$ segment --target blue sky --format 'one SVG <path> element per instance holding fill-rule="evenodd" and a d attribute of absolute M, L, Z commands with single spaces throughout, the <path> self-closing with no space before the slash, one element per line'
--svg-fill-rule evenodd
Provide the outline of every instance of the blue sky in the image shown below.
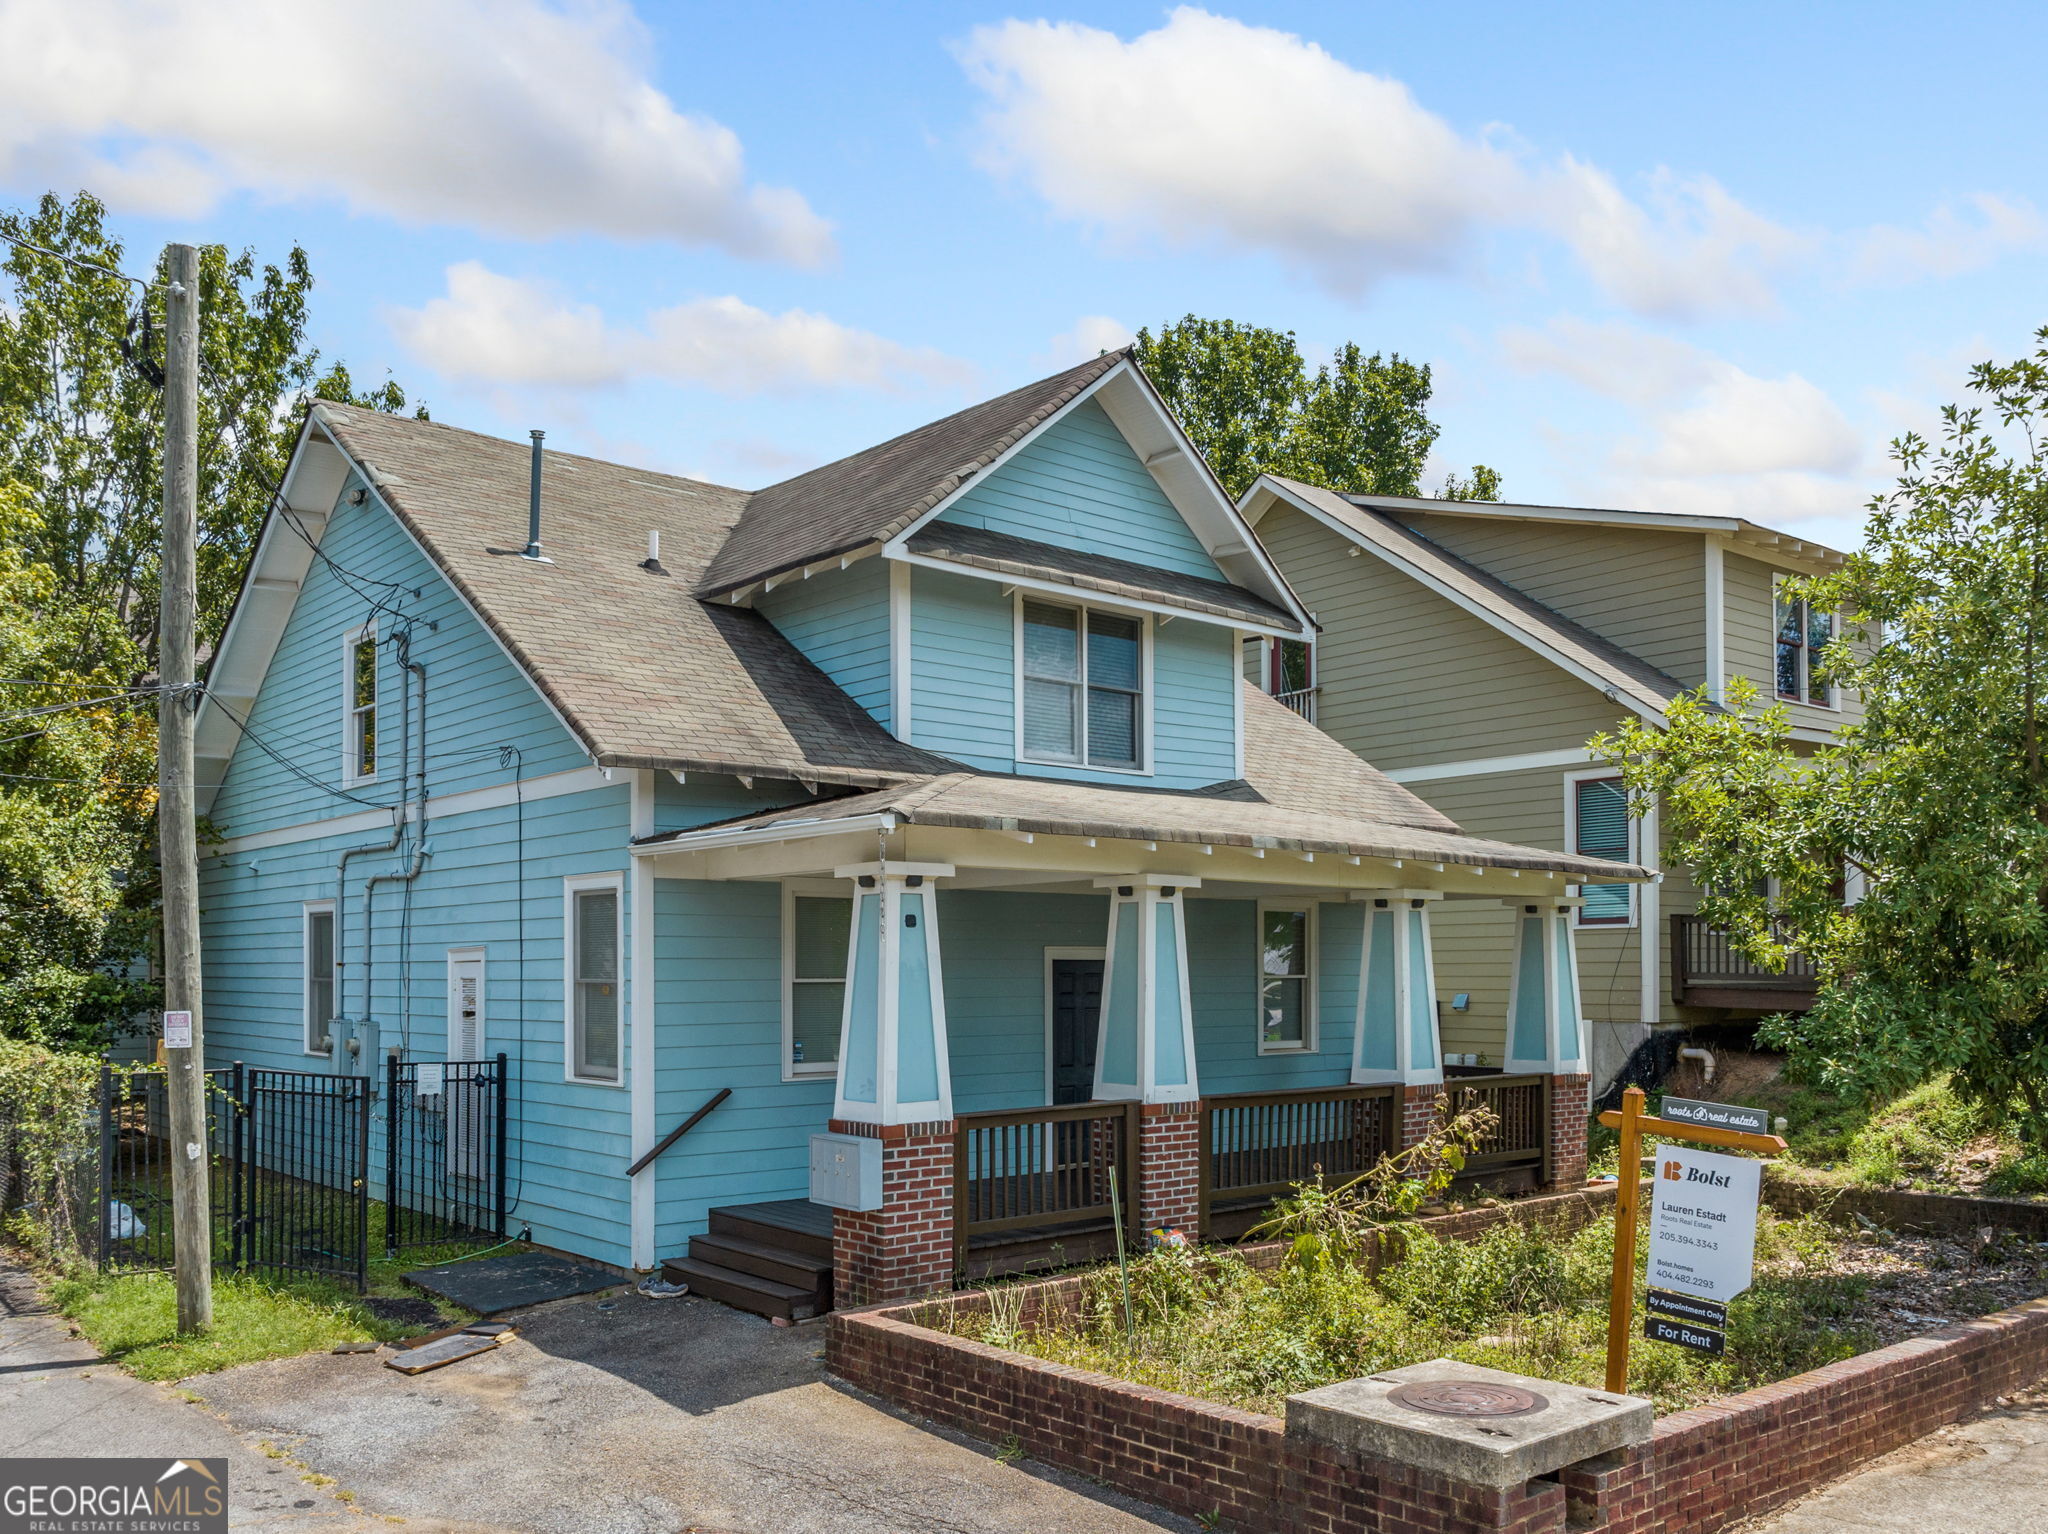
<path fill-rule="evenodd" d="M 2048 12 L 2015 6 L 1223 6 L 1211 11 L 1128 4 L 542 5 L 532 0 L 0 1 L 0 191 L 10 201 L 85 184 L 106 197 L 138 252 L 175 237 L 309 252 L 317 278 L 315 337 L 365 378 L 389 370 L 442 419 L 509 436 L 543 425 L 553 444 L 751 486 L 845 453 L 1189 311 L 1293 329 L 1312 356 L 1347 338 L 1435 365 L 1442 470 L 1482 460 L 1502 470 L 1510 498 L 1733 513 L 1848 543 L 1863 499 L 1885 482 L 1884 442 L 1959 394 L 1968 362 L 2018 354 L 2048 316 L 2041 57 Z"/>

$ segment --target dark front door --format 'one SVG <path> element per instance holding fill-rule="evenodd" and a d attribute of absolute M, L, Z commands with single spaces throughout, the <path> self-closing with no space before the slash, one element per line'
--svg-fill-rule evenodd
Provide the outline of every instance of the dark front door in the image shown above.
<path fill-rule="evenodd" d="M 1052 961 L 1052 1021 L 1053 1083 L 1052 1102 L 1056 1105 L 1084 1102 L 1092 1099 L 1104 969 L 1101 959 L 1056 959 Z"/>

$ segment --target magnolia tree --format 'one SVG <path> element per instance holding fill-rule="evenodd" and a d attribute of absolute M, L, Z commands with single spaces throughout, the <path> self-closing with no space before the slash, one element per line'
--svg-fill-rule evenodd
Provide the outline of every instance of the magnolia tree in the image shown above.
<path fill-rule="evenodd" d="M 1820 655 L 1830 680 L 1864 705 L 1831 746 L 1796 743 L 1784 706 L 1760 707 L 1755 688 L 1737 684 L 1723 710 L 1694 695 L 1678 701 L 1662 729 L 1635 722 L 1592 746 L 1617 764 L 1636 796 L 1658 795 L 1677 858 L 1691 864 L 1702 887 L 1701 913 L 1729 930 L 1754 959 L 1777 963 L 1793 949 L 1817 965 L 1821 989 L 1810 1012 L 1769 1022 L 1763 1037 L 1789 1049 L 1796 1069 L 1821 1085 L 1864 1096 L 1889 1095 L 1940 1075 L 2037 1148 L 2048 1148 L 2048 767 L 2044 767 L 2048 651 L 2048 328 L 2032 358 L 1972 370 L 1972 404 L 1946 408 L 1937 443 L 1910 434 L 1894 443 L 1896 487 L 1871 502 L 1865 547 L 1833 575 L 1799 583 L 1813 609 L 1840 612 L 1840 635 Z"/>

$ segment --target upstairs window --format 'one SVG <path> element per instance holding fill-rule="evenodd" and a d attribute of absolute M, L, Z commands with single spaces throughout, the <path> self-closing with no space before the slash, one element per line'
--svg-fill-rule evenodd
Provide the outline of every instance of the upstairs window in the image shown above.
<path fill-rule="evenodd" d="M 1632 861 L 1632 825 L 1624 786 L 1620 777 L 1593 777 L 1570 780 L 1569 799 L 1572 822 L 1570 844 L 1576 854 L 1626 863 Z M 1610 883 L 1581 885 L 1578 892 L 1585 902 L 1577 914 L 1579 926 L 1618 926 L 1632 923 L 1634 915 L 1633 885 Z"/>
<path fill-rule="evenodd" d="M 620 990 L 620 890 L 614 877 L 603 876 L 602 881 L 572 882 L 567 889 L 569 1024 L 568 1034 L 569 1076 L 584 1080 L 615 1083 L 619 1078 L 621 1021 Z"/>
<path fill-rule="evenodd" d="M 379 659 L 377 636 L 373 625 L 348 634 L 344 647 L 344 778 L 351 783 L 373 778 L 377 772 Z"/>
<path fill-rule="evenodd" d="M 838 1060 L 853 902 L 850 898 L 791 894 L 785 901 L 785 961 L 787 965 L 785 1075 L 795 1077 L 835 1074 Z"/>
<path fill-rule="evenodd" d="M 1311 1012 L 1310 951 L 1310 907 L 1263 905 L 1259 906 L 1259 1024 L 1258 1047 L 1260 1053 L 1314 1050 Z"/>
<path fill-rule="evenodd" d="M 1030 760 L 1134 770 L 1141 768 L 1144 721 L 1144 625 L 1141 619 L 1089 609 L 1027 600 L 1020 605 L 1020 755 Z"/>
<path fill-rule="evenodd" d="M 1782 575 L 1776 586 L 1775 613 L 1775 691 L 1780 698 L 1830 708 L 1835 706 L 1834 689 L 1828 685 L 1821 671 L 1823 649 L 1836 636 L 1835 620 L 1832 614 L 1813 611 L 1805 599 L 1788 596 Z"/>

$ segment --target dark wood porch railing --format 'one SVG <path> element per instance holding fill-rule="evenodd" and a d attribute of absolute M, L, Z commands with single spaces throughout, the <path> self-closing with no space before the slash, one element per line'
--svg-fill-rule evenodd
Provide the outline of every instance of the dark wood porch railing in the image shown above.
<path fill-rule="evenodd" d="M 1551 1115 L 1550 1078 L 1542 1074 L 1456 1078 L 1444 1084 L 1452 1114 L 1476 1105 L 1490 1109 L 1498 1122 L 1466 1163 L 1466 1174 L 1483 1176 L 1521 1167 L 1535 1168 L 1539 1185 L 1550 1183 Z"/>
<path fill-rule="evenodd" d="M 1772 1011 L 1803 1010 L 1811 1004 L 1818 990 L 1817 972 L 1809 960 L 1792 953 L 1781 971 L 1757 963 L 1738 949 L 1729 934 L 1697 915 L 1678 914 L 1671 917 L 1670 936 L 1673 1000 L 1680 1005 Z"/>
<path fill-rule="evenodd" d="M 1400 1110 L 1399 1091 L 1389 1084 L 1247 1093 L 1203 1098 L 1201 1117 L 1200 1190 L 1202 1229 L 1206 1235 L 1217 1208 L 1258 1204 L 1321 1172 L 1332 1180 L 1348 1179 L 1371 1167 L 1397 1144 Z"/>
<path fill-rule="evenodd" d="M 955 1139 L 955 1254 L 963 1264 L 973 1238 L 996 1233 L 1023 1232 L 1112 1220 L 1111 1172 L 1114 1168 L 1127 1231 L 1136 1229 L 1138 1104 L 1118 1102 L 1088 1103 L 957 1115 Z"/>

